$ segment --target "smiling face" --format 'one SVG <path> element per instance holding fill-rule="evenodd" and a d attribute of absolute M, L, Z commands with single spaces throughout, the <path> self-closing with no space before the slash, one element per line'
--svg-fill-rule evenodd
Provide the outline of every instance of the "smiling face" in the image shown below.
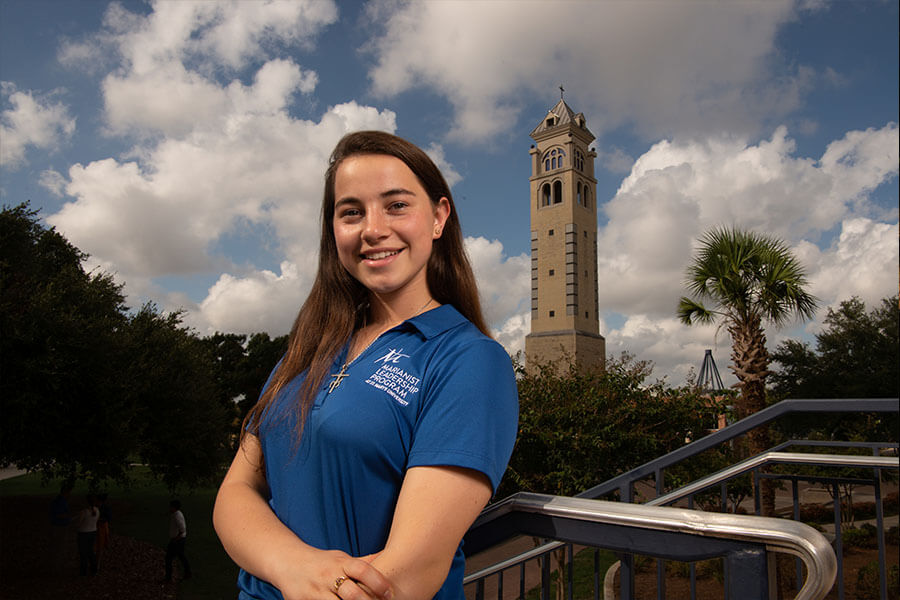
<path fill-rule="evenodd" d="M 338 256 L 343 267 L 372 293 L 391 303 L 397 302 L 409 309 L 427 301 L 430 296 L 426 278 L 428 261 L 432 250 L 433 240 L 439 238 L 450 211 L 449 201 L 445 198 L 433 203 L 417 177 L 403 161 L 392 156 L 376 154 L 360 154 L 345 158 L 337 168 L 334 181 L 334 215 L 332 223 Z"/>

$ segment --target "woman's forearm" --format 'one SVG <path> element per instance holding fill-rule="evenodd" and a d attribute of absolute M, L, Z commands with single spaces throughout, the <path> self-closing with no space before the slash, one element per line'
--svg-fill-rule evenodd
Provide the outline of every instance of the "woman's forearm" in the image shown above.
<path fill-rule="evenodd" d="M 451 467 L 414 467 L 408 471 L 402 485 L 387 544 L 372 560 L 372 564 L 391 580 L 397 600 L 419 600 L 433 597 L 445 582 L 456 550 L 463 535 L 490 498 L 491 486 L 482 474 L 466 469 Z"/>
<path fill-rule="evenodd" d="M 277 586 L 285 563 L 303 564 L 304 554 L 311 549 L 282 523 L 272 511 L 267 502 L 257 491 L 245 483 L 226 481 L 221 487 L 217 496 L 213 514 L 214 527 L 227 553 L 240 567 L 256 576 Z"/>

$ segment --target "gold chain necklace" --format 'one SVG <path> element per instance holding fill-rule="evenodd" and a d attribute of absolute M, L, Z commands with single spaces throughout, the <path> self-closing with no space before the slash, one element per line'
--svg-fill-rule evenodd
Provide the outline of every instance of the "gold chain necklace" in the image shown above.
<path fill-rule="evenodd" d="M 369 342 L 365 346 L 352 360 L 344 362 L 339 372 L 329 375 L 332 379 L 328 387 L 328 394 L 332 393 L 340 385 L 344 378 L 350 376 L 346 371 L 349 366 L 360 356 L 386 331 L 393 327 L 393 325 L 380 332 Z M 432 297 L 427 302 L 411 316 L 403 321 L 410 319 L 422 313 L 434 300 Z"/>

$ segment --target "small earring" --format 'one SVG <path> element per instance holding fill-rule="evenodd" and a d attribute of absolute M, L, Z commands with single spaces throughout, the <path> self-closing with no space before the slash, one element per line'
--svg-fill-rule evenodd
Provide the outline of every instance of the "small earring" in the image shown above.
<path fill-rule="evenodd" d="M 441 229 L 439 228 L 435 228 L 435 235 L 440 235 L 441 231 Z"/>

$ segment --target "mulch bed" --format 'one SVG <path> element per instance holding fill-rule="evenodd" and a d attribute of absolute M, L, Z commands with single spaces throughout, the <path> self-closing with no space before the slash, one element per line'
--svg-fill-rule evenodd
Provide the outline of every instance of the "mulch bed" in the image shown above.
<path fill-rule="evenodd" d="M 64 539 L 54 540 L 47 518 L 48 507 L 46 498 L 21 496 L 0 499 L 0 597 L 4 600 L 70 599 L 75 600 L 172 600 L 176 599 L 177 583 L 163 583 L 165 551 L 154 545 L 112 533 L 109 545 L 101 556 L 98 574 L 89 576 L 79 576 L 75 529 L 66 530 Z"/>

